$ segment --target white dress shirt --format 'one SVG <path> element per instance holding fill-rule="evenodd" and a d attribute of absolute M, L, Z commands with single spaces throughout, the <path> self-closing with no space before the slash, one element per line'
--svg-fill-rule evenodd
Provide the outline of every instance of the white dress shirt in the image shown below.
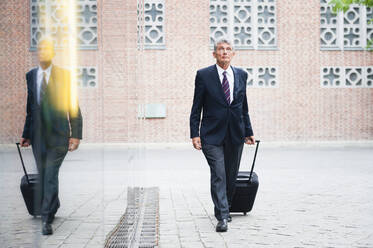
<path fill-rule="evenodd" d="M 223 73 L 225 71 L 227 72 L 226 75 L 229 85 L 230 93 L 230 102 L 231 104 L 233 100 L 234 82 L 234 76 L 233 71 L 230 65 L 227 69 L 226 71 L 217 64 L 216 65 L 217 69 L 219 76 L 219 77 L 221 84 L 222 84 L 224 76 Z"/>
<path fill-rule="evenodd" d="M 51 72 L 52 64 L 45 70 L 43 70 L 40 66 L 38 67 L 37 76 L 37 98 L 39 105 L 40 103 L 40 95 L 41 89 L 43 78 L 43 74 L 45 71 L 46 75 L 46 83 L 48 84 Z"/>

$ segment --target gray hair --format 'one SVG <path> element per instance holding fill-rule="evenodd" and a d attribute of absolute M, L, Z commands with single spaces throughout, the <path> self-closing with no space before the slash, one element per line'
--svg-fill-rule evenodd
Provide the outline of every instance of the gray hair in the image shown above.
<path fill-rule="evenodd" d="M 45 36 L 41 38 L 38 41 L 38 46 L 43 43 L 45 43 L 49 45 L 54 49 L 54 41 L 52 37 L 50 36 Z"/>
<path fill-rule="evenodd" d="M 214 50 L 216 53 L 217 47 L 218 45 L 222 43 L 224 43 L 229 44 L 232 48 L 233 51 L 234 49 L 233 43 L 227 38 L 223 37 L 220 37 L 222 38 L 217 38 L 219 39 L 215 40 L 214 45 Z"/>

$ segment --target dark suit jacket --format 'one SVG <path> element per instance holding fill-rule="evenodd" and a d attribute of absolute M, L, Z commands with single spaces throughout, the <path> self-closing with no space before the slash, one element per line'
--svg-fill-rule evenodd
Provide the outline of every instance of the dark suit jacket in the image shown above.
<path fill-rule="evenodd" d="M 26 75 L 28 96 L 27 97 L 26 118 L 22 137 L 25 138 L 31 139 L 31 144 L 34 144 L 36 140 L 40 140 L 39 136 L 44 137 L 43 141 L 49 146 L 68 145 L 68 138 L 71 137 L 82 139 L 82 117 L 77 100 L 74 108 L 71 100 L 70 81 L 70 73 L 66 70 L 53 65 L 52 65 L 50 78 L 45 95 L 41 104 L 38 103 L 37 98 L 37 68 L 30 70 Z"/>
<path fill-rule="evenodd" d="M 246 89 L 247 73 L 241 69 L 232 67 L 234 78 L 234 83 L 233 102 L 229 105 L 226 101 L 217 69 L 215 64 L 211 66 L 198 70 L 195 80 L 195 87 L 193 103 L 190 118 L 190 124 L 191 138 L 200 136 L 202 144 L 221 145 L 229 128 L 232 143 L 237 144 L 242 144 L 245 137 L 253 136 L 253 133 L 249 116 L 246 93 Z M 201 110 L 203 113 L 201 122 Z"/>

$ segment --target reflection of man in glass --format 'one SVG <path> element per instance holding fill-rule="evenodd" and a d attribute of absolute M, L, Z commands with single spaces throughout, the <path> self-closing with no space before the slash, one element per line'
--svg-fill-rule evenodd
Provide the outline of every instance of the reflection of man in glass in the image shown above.
<path fill-rule="evenodd" d="M 222 39 L 215 42 L 213 55 L 216 60 L 216 64 L 198 71 L 195 80 L 195 87 L 193 103 L 190 118 L 190 124 L 191 136 L 194 148 L 198 150 L 202 150 L 210 167 L 211 177 L 211 194 L 214 205 L 215 215 L 218 221 L 216 228 L 216 232 L 225 232 L 228 228 L 227 222 L 231 221 L 229 210 L 235 190 L 235 185 L 244 143 L 253 145 L 255 141 L 248 112 L 248 108 L 246 92 L 247 73 L 240 69 L 229 65 L 234 55 L 233 48 L 229 40 Z M 202 117 L 201 121 L 201 112 L 203 112 Z"/>
<path fill-rule="evenodd" d="M 48 235 L 53 233 L 51 224 L 60 205 L 58 194 L 59 189 L 58 177 L 59 169 L 68 150 L 73 151 L 78 148 L 82 134 L 82 118 L 77 100 L 72 98 L 69 72 L 52 64 L 52 60 L 54 56 L 54 48 L 53 41 L 49 39 L 39 41 L 38 50 L 39 67 L 33 69 L 26 74 L 27 86 L 27 99 L 26 118 L 23 132 L 20 144 L 27 148 L 31 143 L 40 178 L 40 189 L 35 196 L 35 201 L 38 205 L 41 201 L 41 206 L 35 206 L 35 208 L 40 207 L 40 211 L 42 220 L 42 235 Z"/>

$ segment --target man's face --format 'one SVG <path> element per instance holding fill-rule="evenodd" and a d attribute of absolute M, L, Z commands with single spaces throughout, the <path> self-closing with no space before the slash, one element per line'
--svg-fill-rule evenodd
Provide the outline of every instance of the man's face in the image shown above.
<path fill-rule="evenodd" d="M 41 41 L 38 46 L 38 55 L 39 63 L 51 62 L 54 56 L 54 49 L 53 44 L 51 41 L 45 40 L 43 41 Z"/>
<path fill-rule="evenodd" d="M 232 45 L 230 45 L 226 43 L 218 43 L 217 46 L 216 51 L 213 52 L 213 56 L 215 57 L 218 64 L 230 64 L 232 57 L 233 59 L 234 53 L 234 52 L 231 46 Z"/>

